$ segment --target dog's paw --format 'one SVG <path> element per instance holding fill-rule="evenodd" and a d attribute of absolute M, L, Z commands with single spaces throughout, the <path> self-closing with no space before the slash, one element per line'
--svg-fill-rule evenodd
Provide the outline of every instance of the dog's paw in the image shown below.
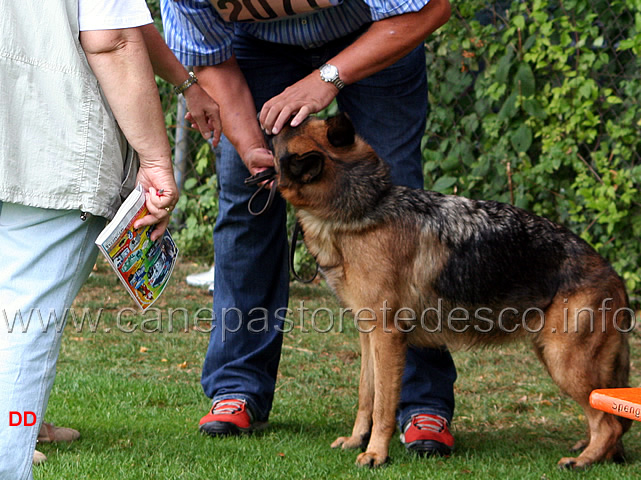
<path fill-rule="evenodd" d="M 565 457 L 560 459 L 557 465 L 559 469 L 570 470 L 581 470 L 587 468 L 593 463 L 579 457 Z"/>
<path fill-rule="evenodd" d="M 338 437 L 335 441 L 331 443 L 331 448 L 333 449 L 341 447 L 343 447 L 343 446 L 350 437 Z"/>
<path fill-rule="evenodd" d="M 363 439 L 360 437 L 339 437 L 331 444 L 331 448 L 337 448 L 341 447 L 343 449 L 354 449 L 363 448 Z"/>
<path fill-rule="evenodd" d="M 372 468 L 379 467 L 385 465 L 389 461 L 389 457 L 386 455 L 380 455 L 376 453 L 367 451 L 357 456 L 356 464 L 361 467 L 368 467 Z"/>

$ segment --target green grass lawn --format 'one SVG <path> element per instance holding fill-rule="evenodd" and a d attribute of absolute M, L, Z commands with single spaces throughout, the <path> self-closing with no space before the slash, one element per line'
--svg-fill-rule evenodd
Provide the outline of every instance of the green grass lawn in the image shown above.
<path fill-rule="evenodd" d="M 183 277 L 204 267 L 184 262 L 177 267 L 170 285 L 154 311 L 142 315 L 134 313 L 133 304 L 109 267 L 102 260 L 74 304 L 76 313 L 89 308 L 84 328 L 68 323 L 58 366 L 58 373 L 46 417 L 47 421 L 81 430 L 81 440 L 69 445 L 39 445 L 39 449 L 49 457 L 46 463 L 33 469 L 35 479 L 325 479 L 414 479 L 418 478 L 517 479 L 609 479 L 638 478 L 641 474 L 641 428 L 635 424 L 625 437 L 628 459 L 627 465 L 600 464 L 584 472 L 557 471 L 556 463 L 584 433 L 584 419 L 580 407 L 559 392 L 525 343 L 490 350 L 454 353 L 459 375 L 456 385 L 457 405 L 452 429 L 457 445 L 451 458 L 420 459 L 406 453 L 396 436 L 391 443 L 391 464 L 377 471 L 355 467 L 356 452 L 329 449 L 334 438 L 350 433 L 356 409 L 359 362 L 358 335 L 349 321 L 325 334 L 317 331 L 329 328 L 329 316 L 316 316 L 315 332 L 309 318 L 295 319 L 292 332 L 286 334 L 270 428 L 254 436 L 216 439 L 198 434 L 198 421 L 211 405 L 199 386 L 200 371 L 208 341 L 204 322 L 194 322 L 194 311 L 211 306 L 206 290 L 187 286 Z M 292 284 L 291 307 L 297 307 L 302 300 L 308 309 L 326 308 L 336 312 L 340 308 L 324 283 L 307 286 Z M 640 349 L 639 333 L 632 335 L 632 386 L 641 386 L 637 356 Z M 171 329 L 168 320 L 169 310 L 182 308 L 193 313 L 186 329 L 179 314 L 174 315 Z M 131 306 L 119 318 L 116 312 Z"/>

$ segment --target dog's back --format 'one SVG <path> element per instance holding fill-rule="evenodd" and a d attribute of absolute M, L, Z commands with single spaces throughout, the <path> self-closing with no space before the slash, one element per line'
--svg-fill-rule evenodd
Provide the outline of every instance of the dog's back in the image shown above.
<path fill-rule="evenodd" d="M 363 223 L 374 229 L 374 225 L 382 225 L 381 232 L 390 232 L 389 224 L 397 225 L 390 231 L 399 235 L 414 237 L 416 247 L 412 263 L 414 272 L 403 271 L 404 278 L 396 278 L 394 283 L 422 291 L 419 304 L 416 300 L 402 306 L 420 312 L 440 304 L 441 326 L 434 315 L 424 317 L 427 331 L 443 326 L 443 315 L 446 318 L 456 308 L 454 318 L 469 317 L 469 328 L 484 334 L 468 336 L 458 334 L 451 339 L 450 346 L 498 341 L 508 332 L 512 337 L 536 331 L 541 320 L 535 314 L 545 311 L 560 296 L 567 302 L 576 290 L 596 290 L 604 299 L 616 299 L 618 309 L 627 307 L 627 299 L 619 298 L 624 284 L 608 263 L 583 240 L 565 228 L 511 205 L 491 201 L 474 201 L 463 197 L 443 195 L 435 192 L 393 187 L 383 192 L 375 210 L 369 212 Z M 576 308 L 593 309 L 595 316 L 604 305 L 591 302 Z M 619 325 L 624 330 L 630 326 L 622 313 Z M 395 249 L 386 254 L 394 256 L 397 253 L 406 256 L 402 249 Z M 461 319 L 454 330 L 463 328 Z"/>

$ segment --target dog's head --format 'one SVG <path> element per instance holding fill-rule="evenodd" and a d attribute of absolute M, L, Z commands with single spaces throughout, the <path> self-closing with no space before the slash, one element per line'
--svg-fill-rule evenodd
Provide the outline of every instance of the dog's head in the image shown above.
<path fill-rule="evenodd" d="M 320 216 L 329 218 L 339 210 L 343 218 L 360 216 L 390 185 L 388 167 L 365 141 L 357 135 L 348 116 L 343 113 L 327 119 L 309 117 L 299 126 L 294 128 L 287 126 L 277 135 L 271 139 L 278 179 L 279 190 L 284 198 L 297 208 L 303 209 Z"/>

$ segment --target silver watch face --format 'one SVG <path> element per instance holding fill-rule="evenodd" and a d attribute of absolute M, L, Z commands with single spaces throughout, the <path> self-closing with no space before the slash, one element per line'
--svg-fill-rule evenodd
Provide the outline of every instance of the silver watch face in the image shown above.
<path fill-rule="evenodd" d="M 321 76 L 324 81 L 331 82 L 338 77 L 338 70 L 336 66 L 329 64 L 324 64 L 320 70 Z"/>

